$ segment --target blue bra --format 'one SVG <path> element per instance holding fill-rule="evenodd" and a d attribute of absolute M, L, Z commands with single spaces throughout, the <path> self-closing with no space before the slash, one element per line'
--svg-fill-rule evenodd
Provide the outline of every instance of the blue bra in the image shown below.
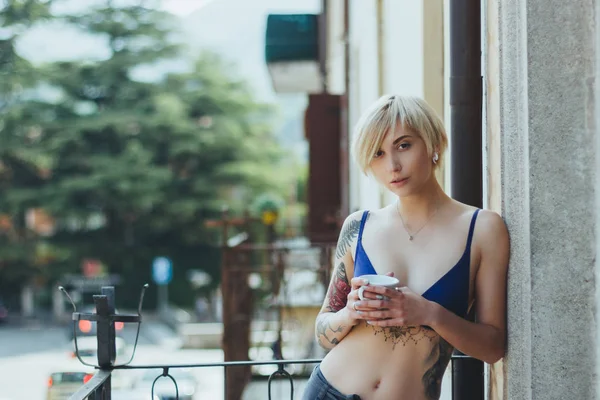
<path fill-rule="evenodd" d="M 470 252 L 474 228 L 479 209 L 474 212 L 471 222 L 465 250 L 462 256 L 456 264 L 445 274 L 428 289 L 424 292 L 422 296 L 441 305 L 447 309 L 462 317 L 466 316 L 468 309 L 468 304 L 470 277 Z M 362 218 L 357 243 L 355 258 L 354 276 L 359 276 L 367 274 L 377 274 L 369 258 L 362 245 L 362 236 L 365 224 L 369 211 L 364 211 Z"/>

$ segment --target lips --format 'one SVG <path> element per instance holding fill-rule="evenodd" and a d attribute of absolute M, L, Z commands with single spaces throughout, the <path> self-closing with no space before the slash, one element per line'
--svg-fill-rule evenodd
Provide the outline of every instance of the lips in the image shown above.
<path fill-rule="evenodd" d="M 407 182 L 409 178 L 399 178 L 392 180 L 390 183 L 391 186 L 394 187 L 398 188 L 404 186 Z"/>

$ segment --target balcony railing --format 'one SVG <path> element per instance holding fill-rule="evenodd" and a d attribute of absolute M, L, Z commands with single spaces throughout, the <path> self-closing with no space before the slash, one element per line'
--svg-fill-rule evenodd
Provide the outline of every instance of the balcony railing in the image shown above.
<path fill-rule="evenodd" d="M 318 364 L 322 360 L 314 359 L 252 361 L 233 361 L 212 363 L 182 364 L 130 365 L 135 356 L 142 318 L 141 312 L 144 294 L 148 285 L 145 285 L 142 291 L 138 308 L 138 313 L 129 315 L 115 313 L 115 292 L 113 287 L 103 287 L 100 295 L 95 295 L 94 300 L 96 307 L 96 313 L 78 313 L 73 302 L 73 333 L 75 340 L 75 352 L 77 357 L 82 364 L 95 367 L 98 371 L 68 400 L 112 400 L 112 391 L 111 378 L 114 370 L 137 370 L 158 369 L 162 371 L 153 381 L 151 389 L 151 399 L 159 400 L 154 391 L 156 383 L 163 378 L 172 382 L 176 395 L 173 400 L 180 400 L 178 381 L 171 373 L 172 370 L 182 368 L 208 368 L 221 367 L 226 369 L 231 367 L 269 365 L 277 366 L 276 370 L 269 376 L 266 395 L 269 400 L 273 399 L 272 394 L 272 382 L 282 379 L 289 382 L 290 388 L 290 399 L 294 400 L 294 377 L 285 368 L 289 365 Z M 76 323 L 81 320 L 95 321 L 97 325 L 97 365 L 92 365 L 86 362 L 80 357 L 77 342 Z M 116 322 L 131 323 L 137 323 L 137 331 L 133 351 L 129 360 L 123 364 L 116 364 L 116 334 L 114 326 Z M 457 382 L 453 373 L 452 388 L 452 400 L 483 400 L 483 376 L 480 382 L 471 382 L 464 384 Z M 461 355 L 453 355 L 452 360 L 453 371 L 459 363 L 468 368 L 471 363 L 477 362 L 475 359 Z M 64 289 L 60 288 L 66 295 L 71 299 Z"/>

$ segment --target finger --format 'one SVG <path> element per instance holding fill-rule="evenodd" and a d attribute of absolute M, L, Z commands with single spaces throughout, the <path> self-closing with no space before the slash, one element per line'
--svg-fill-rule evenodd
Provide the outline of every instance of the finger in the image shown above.
<path fill-rule="evenodd" d="M 359 277 L 355 277 L 351 279 L 351 285 L 353 290 L 355 290 L 360 287 L 363 286 L 365 286 L 369 284 L 368 280 Z"/>
<path fill-rule="evenodd" d="M 374 294 L 384 295 L 398 293 L 394 291 L 396 290 L 390 289 L 382 286 L 378 286 L 372 285 L 374 286 L 366 286 L 364 290 L 365 290 L 365 293 L 370 292 Z"/>
<path fill-rule="evenodd" d="M 380 311 L 385 310 L 388 308 L 382 307 L 374 307 L 371 302 L 372 301 L 362 300 L 357 300 L 359 301 L 355 301 L 353 306 L 352 307 L 354 311 L 368 312 L 375 311 Z M 355 309 L 353 308 L 356 307 Z"/>
<path fill-rule="evenodd" d="M 384 290 L 380 293 L 384 296 L 391 298 L 403 298 L 409 290 L 405 287 L 397 287 L 395 288 L 384 288 Z"/>
<path fill-rule="evenodd" d="M 364 300 L 360 302 L 360 306 L 363 308 L 378 309 L 388 309 L 390 305 L 389 301 L 385 300 Z"/>
<path fill-rule="evenodd" d="M 372 320 L 379 320 L 389 318 L 391 317 L 389 311 L 387 310 L 373 310 L 369 311 L 363 310 L 360 313 L 362 319 L 365 319 L 369 321 Z"/>
<path fill-rule="evenodd" d="M 363 290 L 363 298 L 367 300 L 383 300 L 387 297 L 381 294 L 375 293 L 369 290 L 372 286 L 366 286 Z"/>
<path fill-rule="evenodd" d="M 352 316 L 352 318 L 357 319 L 363 320 L 366 319 L 365 314 L 365 313 L 370 310 L 365 311 L 364 306 L 360 305 L 360 301 L 357 301 L 353 303 L 353 304 L 350 308 Z"/>
<path fill-rule="evenodd" d="M 401 288 L 397 288 L 393 289 L 390 289 L 388 293 L 387 291 L 387 295 L 390 297 L 393 297 L 397 299 L 404 299 L 406 295 L 405 293 L 398 289 L 400 289 Z"/>
<path fill-rule="evenodd" d="M 391 271 L 385 274 L 387 276 L 393 277 L 395 276 L 394 272 Z"/>

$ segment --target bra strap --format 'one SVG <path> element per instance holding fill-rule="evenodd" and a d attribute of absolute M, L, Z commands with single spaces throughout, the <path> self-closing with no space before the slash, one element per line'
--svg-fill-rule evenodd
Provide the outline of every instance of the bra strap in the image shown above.
<path fill-rule="evenodd" d="M 356 248 L 355 253 L 354 261 L 356 262 L 361 245 L 362 241 L 362 236 L 364 228 L 369 211 L 368 210 L 363 213 L 359 229 Z"/>
<path fill-rule="evenodd" d="M 478 212 L 479 214 L 480 209 L 476 209 L 473 215 L 470 225 L 469 233 L 468 234 L 466 251 L 470 253 L 470 250 L 474 231 L 475 223 L 477 218 Z"/>
<path fill-rule="evenodd" d="M 366 211 L 364 211 L 361 221 L 361 222 L 358 235 L 358 242 L 360 243 L 362 239 L 362 236 L 364 228 L 369 212 L 368 210 Z"/>

